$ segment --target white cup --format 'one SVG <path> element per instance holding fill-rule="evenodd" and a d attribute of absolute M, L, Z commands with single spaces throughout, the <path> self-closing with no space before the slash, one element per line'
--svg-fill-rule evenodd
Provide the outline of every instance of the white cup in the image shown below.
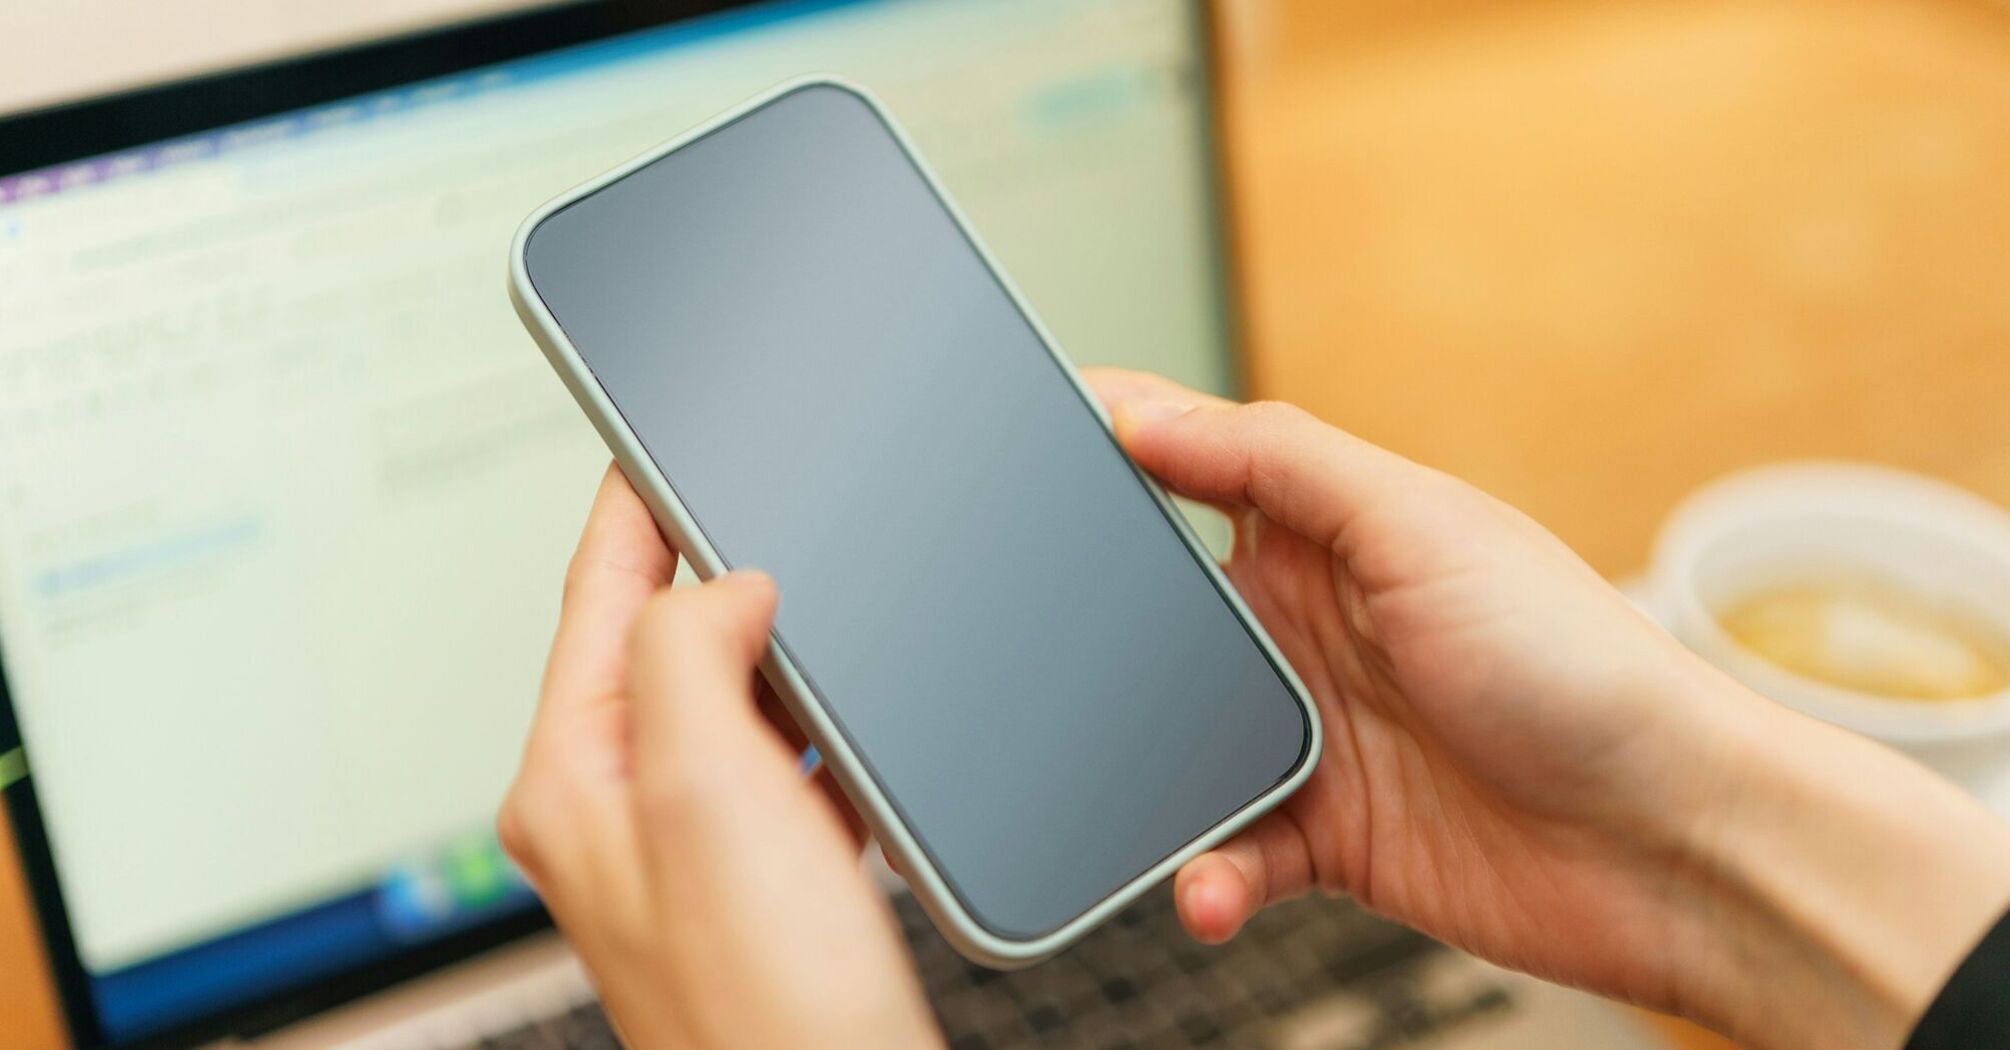
<path fill-rule="evenodd" d="M 1728 634 L 1718 616 L 1740 600 L 1763 590 L 1833 574 L 1877 579 L 1961 611 L 2010 640 L 2010 512 L 1955 486 L 1893 469 L 1850 463 L 1810 462 L 1766 466 L 1731 475 L 1692 494 L 1667 519 L 1657 540 L 1648 581 L 1652 611 L 1686 645 L 1756 691 L 1808 714 L 1903 748 L 2004 808 L 2010 808 L 2010 689 L 1978 698 L 1930 701 L 1889 699 L 1804 677 L 1743 647 Z"/>

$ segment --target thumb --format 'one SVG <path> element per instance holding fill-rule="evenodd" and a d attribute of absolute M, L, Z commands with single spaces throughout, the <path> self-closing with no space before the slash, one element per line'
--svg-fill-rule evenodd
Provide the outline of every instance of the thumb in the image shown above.
<path fill-rule="evenodd" d="M 1435 473 L 1323 422 L 1303 410 L 1278 402 L 1234 403 L 1186 389 L 1169 381 L 1137 373 L 1099 370 L 1088 374 L 1089 382 L 1108 405 L 1119 441 L 1141 467 L 1179 495 L 1219 505 L 1254 507 L 1283 526 L 1325 546 L 1332 546 L 1357 511 L 1435 477 Z"/>
<path fill-rule="evenodd" d="M 1185 864 L 1176 876 L 1174 890 L 1177 914 L 1190 933 L 1205 944 L 1228 941 L 1262 907 L 1302 895 L 1314 886 L 1315 867 L 1307 839 L 1295 821 L 1275 811 L 1225 844 Z"/>
<path fill-rule="evenodd" d="M 698 587 L 659 591 L 635 620 L 628 643 L 632 698 L 629 715 L 636 787 L 643 798 L 689 803 L 691 781 L 743 760 L 754 747 L 784 753 L 780 740 L 761 717 L 755 701 L 754 674 L 765 648 L 777 601 L 774 582 L 760 573 L 736 572 Z"/>

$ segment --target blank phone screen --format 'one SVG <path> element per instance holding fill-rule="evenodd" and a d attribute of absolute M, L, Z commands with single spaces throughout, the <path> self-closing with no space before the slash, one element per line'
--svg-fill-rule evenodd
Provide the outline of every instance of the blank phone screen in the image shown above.
<path fill-rule="evenodd" d="M 1048 349 L 877 112 L 851 91 L 815 84 L 783 95 L 547 217 L 527 239 L 526 269 L 536 292 L 724 562 L 770 572 L 781 594 L 774 634 L 965 908 L 991 932 L 1022 941 L 1054 931 L 1286 778 L 1308 757 L 1309 725 L 1294 695 Z"/>

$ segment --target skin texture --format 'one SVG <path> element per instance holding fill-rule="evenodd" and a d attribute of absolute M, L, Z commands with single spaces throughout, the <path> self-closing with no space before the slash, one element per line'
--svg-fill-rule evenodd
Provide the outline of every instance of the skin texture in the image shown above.
<path fill-rule="evenodd" d="M 1286 404 L 1233 405 L 1143 374 L 1099 372 L 1092 378 L 1130 455 L 1175 492 L 1218 505 L 1237 522 L 1227 573 L 1313 692 L 1328 731 L 1323 760 L 1307 786 L 1233 843 L 1186 866 L 1177 879 L 1180 916 L 1200 940 L 1224 940 L 1259 906 L 1316 888 L 1347 895 L 1444 941 L 1514 969 L 1700 1020 L 1754 1046 L 1895 1047 L 1960 957 L 2010 899 L 2010 848 L 2004 827 L 1956 790 L 1894 753 L 1766 702 L 1691 655 L 1532 520 L 1467 485 L 1362 442 Z"/>
<path fill-rule="evenodd" d="M 1186 865 L 1176 880 L 1181 921 L 1202 941 L 1226 940 L 1262 905 L 1315 889 L 1342 894 L 1482 957 L 1537 975 L 1694 1018 L 1760 1047 L 1895 1047 L 1960 958 L 2010 899 L 2010 834 L 1959 792 L 1889 751 L 1766 703 L 1685 652 L 1537 524 L 1467 485 L 1368 445 L 1283 404 L 1232 405 L 1145 374 L 1092 373 L 1128 453 L 1175 492 L 1217 505 L 1237 522 L 1228 574 L 1313 693 L 1326 727 L 1326 753 L 1306 787 L 1231 843 Z M 798 735 L 754 681 L 775 598 L 767 581 L 738 574 L 689 592 L 661 593 L 675 564 L 633 492 L 610 471 L 568 578 L 564 613 L 523 770 L 502 811 L 501 833 L 599 982 L 611 1015 L 634 1047 L 929 1046 L 936 1040 L 880 898 L 856 867 L 856 820 L 826 783 L 797 775 Z"/>
<path fill-rule="evenodd" d="M 537 889 L 595 981 L 611 1020 L 632 1048 L 930 1047 L 939 1042 L 884 900 L 859 870 L 860 836 L 822 777 L 806 781 L 797 770 L 801 738 L 755 675 L 778 599 L 772 581 L 759 573 L 735 573 L 696 589 L 670 591 L 676 561 L 629 483 L 610 467 L 568 574 L 561 617 L 523 765 L 498 818 L 500 840 Z"/>

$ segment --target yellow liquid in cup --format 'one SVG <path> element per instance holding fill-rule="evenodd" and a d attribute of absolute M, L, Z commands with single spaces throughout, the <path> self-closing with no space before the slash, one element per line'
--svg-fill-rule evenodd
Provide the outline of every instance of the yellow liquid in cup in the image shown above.
<path fill-rule="evenodd" d="M 2010 640 L 1977 617 L 1937 605 L 1899 587 L 1878 580 L 1828 578 L 1759 591 L 1738 600 L 1717 616 L 1723 628 L 1745 649 L 1803 677 L 1858 692 L 1895 699 L 1925 701 L 1972 699 L 2010 689 Z"/>

